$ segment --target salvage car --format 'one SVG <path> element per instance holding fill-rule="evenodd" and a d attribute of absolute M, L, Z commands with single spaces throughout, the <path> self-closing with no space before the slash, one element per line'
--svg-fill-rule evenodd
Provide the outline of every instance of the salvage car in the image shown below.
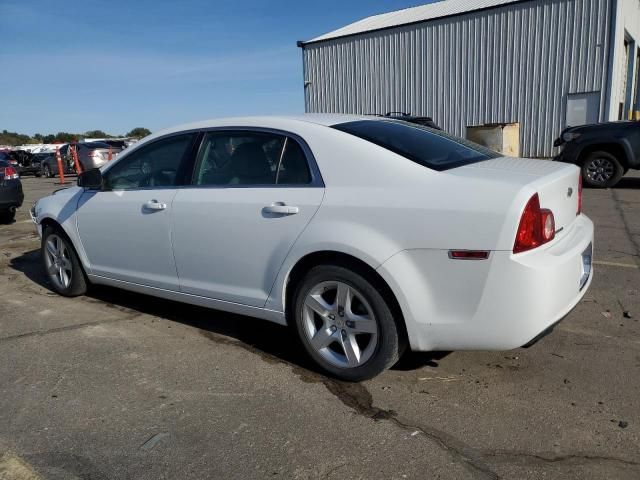
<path fill-rule="evenodd" d="M 589 186 L 597 188 L 608 188 L 616 185 L 627 171 L 631 169 L 640 169 L 640 121 L 617 121 L 566 128 L 554 143 L 554 147 L 563 147 L 561 153 L 553 159 L 559 161 L 573 163 L 581 167 L 583 182 Z"/>
<path fill-rule="evenodd" d="M 517 348 L 538 339 L 570 312 L 586 292 L 591 280 L 593 224 L 582 212 L 579 168 L 556 162 L 503 157 L 483 147 L 424 126 L 374 116 L 304 115 L 297 117 L 258 117 L 223 119 L 190 124 L 156 133 L 126 150 L 115 162 L 81 174 L 77 185 L 39 200 L 31 211 L 42 241 L 42 262 L 53 289 L 63 296 L 82 295 L 90 284 L 102 284 L 291 325 L 311 358 L 326 372 L 343 380 L 357 381 L 373 377 L 394 364 L 408 347 L 413 351 Z"/>
<path fill-rule="evenodd" d="M 10 162 L 10 156 L 4 152 L 0 152 L 0 223 L 10 223 L 15 217 L 16 209 L 22 205 L 24 197 L 21 181 L 17 170 Z"/>
<path fill-rule="evenodd" d="M 13 150 L 8 153 L 12 161 L 12 164 L 20 176 L 31 174 L 36 176 L 40 176 L 40 164 L 36 160 L 34 163 L 34 154 L 28 151 L 19 149 L 17 150 Z"/>
<path fill-rule="evenodd" d="M 111 151 L 111 158 L 114 159 L 122 150 L 122 148 L 114 147 L 102 142 L 79 142 L 75 144 L 66 144 L 61 146 L 59 150 L 65 174 L 76 174 L 75 162 L 72 151 L 75 147 L 82 171 L 100 167 L 107 163 Z M 58 175 L 58 165 L 56 157 L 54 153 L 53 156 L 44 160 L 41 167 L 43 175 L 48 178 Z"/>

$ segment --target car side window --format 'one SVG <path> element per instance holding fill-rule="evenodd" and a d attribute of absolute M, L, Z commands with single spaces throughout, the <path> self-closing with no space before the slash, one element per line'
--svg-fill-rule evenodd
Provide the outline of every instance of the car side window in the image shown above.
<path fill-rule="evenodd" d="M 281 154 L 281 159 L 279 163 L 276 178 L 276 183 L 284 185 L 296 185 L 309 184 L 311 181 L 311 175 L 306 156 L 302 148 L 298 142 L 291 138 L 287 137 L 283 146 L 283 150 Z"/>
<path fill-rule="evenodd" d="M 264 185 L 309 183 L 311 178 L 304 153 L 296 141 L 283 135 L 260 132 L 240 131 L 236 132 L 221 131 L 206 133 L 194 168 L 193 184 L 203 186 Z"/>
<path fill-rule="evenodd" d="M 121 160 L 105 173 L 104 178 L 105 190 L 125 190 L 141 188 L 164 187 L 176 186 L 178 170 L 182 161 L 190 146 L 195 134 L 183 134 L 169 137 L 144 146 Z"/>

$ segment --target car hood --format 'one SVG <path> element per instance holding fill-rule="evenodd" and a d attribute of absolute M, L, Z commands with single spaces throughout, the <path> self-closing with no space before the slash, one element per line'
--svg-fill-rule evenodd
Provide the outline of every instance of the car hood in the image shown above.
<path fill-rule="evenodd" d="M 592 124 L 581 125 L 568 127 L 563 130 L 562 133 L 571 132 L 580 132 L 596 130 L 613 127 L 617 125 L 636 124 L 636 123 L 640 125 L 640 122 L 632 120 L 620 120 L 622 121 L 604 122 L 600 123 Z"/>

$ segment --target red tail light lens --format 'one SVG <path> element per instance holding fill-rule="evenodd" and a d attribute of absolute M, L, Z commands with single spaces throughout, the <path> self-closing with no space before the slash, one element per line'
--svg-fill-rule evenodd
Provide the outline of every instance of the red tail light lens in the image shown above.
<path fill-rule="evenodd" d="M 541 209 L 538 195 L 536 192 L 529 200 L 522 214 L 517 232 L 513 250 L 513 253 L 518 253 L 530 250 L 550 241 L 555 237 L 555 221 L 553 213 L 547 209 Z"/>
<path fill-rule="evenodd" d="M 10 166 L 4 168 L 4 178 L 5 180 L 18 179 L 19 177 L 18 173 L 17 172 L 14 167 Z"/>
<path fill-rule="evenodd" d="M 582 212 L 582 206 L 583 186 L 582 176 L 580 172 L 578 175 L 579 176 L 578 189 L 578 204 L 577 211 L 576 215 L 580 215 Z"/>

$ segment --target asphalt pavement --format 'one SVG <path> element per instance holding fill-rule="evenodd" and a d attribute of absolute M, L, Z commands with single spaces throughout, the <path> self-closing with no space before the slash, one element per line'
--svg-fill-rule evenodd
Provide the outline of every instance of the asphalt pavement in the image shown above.
<path fill-rule="evenodd" d="M 25 204 L 12 225 L 0 225 L 0 480 L 65 479 L 246 479 L 257 478 L 334 479 L 340 478 L 393 479 L 507 478 L 512 479 L 639 479 L 640 471 L 640 174 L 631 174 L 610 190 L 584 190 L 584 210 L 596 223 L 594 282 L 582 302 L 552 333 L 530 348 L 503 352 L 444 352 L 408 354 L 397 366 L 373 380 L 357 384 L 343 383 L 316 373 L 287 329 L 267 322 L 108 288 L 97 288 L 88 296 L 70 299 L 53 294 L 40 267 L 39 240 L 27 212 L 33 201 L 59 188 L 58 179 L 24 178 Z"/>

